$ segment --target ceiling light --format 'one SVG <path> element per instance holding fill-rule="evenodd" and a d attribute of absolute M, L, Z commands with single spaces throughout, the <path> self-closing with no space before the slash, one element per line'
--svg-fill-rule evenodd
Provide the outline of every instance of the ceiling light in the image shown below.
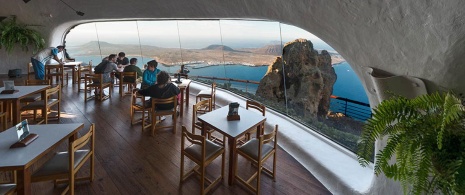
<path fill-rule="evenodd" d="M 73 8 L 65 2 L 63 0 L 59 0 L 66 5 L 71 9 L 75 11 L 77 15 L 82 16 L 84 16 L 84 13 L 80 11 L 78 11 Z M 28 1 L 30 0 L 26 0 Z"/>

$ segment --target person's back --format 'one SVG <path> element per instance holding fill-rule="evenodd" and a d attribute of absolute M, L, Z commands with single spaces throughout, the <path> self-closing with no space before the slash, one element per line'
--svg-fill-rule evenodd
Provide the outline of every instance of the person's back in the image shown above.
<path fill-rule="evenodd" d="M 152 98 L 159 98 L 164 99 L 179 95 L 180 91 L 178 87 L 171 83 L 167 83 L 170 77 L 167 72 L 163 71 L 161 71 L 158 76 L 157 79 L 157 84 L 149 87 L 145 89 L 139 90 L 138 93 L 145 96 L 149 96 Z M 173 108 L 175 104 L 160 104 L 159 106 L 158 104 L 156 109 L 164 110 L 168 110 Z M 148 104 L 151 105 L 151 99 Z"/>
<path fill-rule="evenodd" d="M 130 63 L 130 65 L 126 66 L 123 71 L 124 72 L 136 72 L 137 74 L 137 80 L 139 80 L 138 82 L 140 82 L 140 80 L 138 79 L 142 78 L 142 74 L 143 74 L 140 68 L 136 66 L 137 60 L 136 58 L 131 58 Z M 135 83 L 135 79 L 132 77 L 124 77 L 123 80 L 125 82 Z"/>
<path fill-rule="evenodd" d="M 116 71 L 117 71 L 117 65 L 115 64 L 116 58 L 116 54 L 112 54 L 108 57 L 108 61 L 104 59 L 101 64 L 103 65 L 105 65 L 103 70 L 100 70 L 103 72 L 98 71 L 100 72 L 95 71 L 95 73 L 99 74 L 103 74 L 103 83 L 107 83 L 112 82 L 111 73 L 111 72 Z M 95 69 L 97 70 L 97 66 Z M 98 65 L 99 67 L 100 65 L 100 64 Z M 93 81 L 96 82 L 98 81 Z"/>

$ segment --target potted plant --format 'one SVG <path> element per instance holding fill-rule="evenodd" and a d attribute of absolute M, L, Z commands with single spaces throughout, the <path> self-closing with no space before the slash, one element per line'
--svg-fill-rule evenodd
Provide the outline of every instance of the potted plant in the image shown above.
<path fill-rule="evenodd" d="M 29 29 L 27 25 L 16 23 L 16 17 L 11 17 L 6 19 L 0 23 L 0 49 L 4 47 L 9 54 L 15 46 L 15 45 L 19 45 L 23 51 L 28 51 L 30 45 L 34 46 L 34 51 L 44 48 L 45 42 L 41 35 L 37 30 Z"/>
<path fill-rule="evenodd" d="M 433 194 L 439 191 L 445 194 L 465 194 L 465 188 L 465 107 L 460 98 L 451 93 L 435 93 L 417 97 L 412 100 L 397 96 L 383 102 L 375 109 L 372 118 L 368 120 L 363 130 L 357 153 L 359 162 L 363 166 L 367 166 L 373 157 L 375 141 L 386 139 L 386 146 L 377 152 L 375 158 L 375 166 L 374 170 L 376 175 L 383 173 L 389 178 L 400 181 L 403 187 L 404 193 L 423 194 Z"/>

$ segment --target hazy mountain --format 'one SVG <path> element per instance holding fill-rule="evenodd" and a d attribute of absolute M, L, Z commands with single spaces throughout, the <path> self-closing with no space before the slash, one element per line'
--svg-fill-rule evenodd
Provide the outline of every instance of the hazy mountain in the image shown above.
<path fill-rule="evenodd" d="M 208 47 L 201 49 L 204 50 L 217 50 L 232 51 L 236 51 L 230 47 L 222 45 L 218 45 L 214 44 L 215 45 L 209 45 Z"/>

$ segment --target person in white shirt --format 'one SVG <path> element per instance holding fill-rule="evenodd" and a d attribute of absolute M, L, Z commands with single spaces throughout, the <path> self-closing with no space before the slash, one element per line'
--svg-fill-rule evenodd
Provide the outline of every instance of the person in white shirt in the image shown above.
<path fill-rule="evenodd" d="M 32 63 L 35 75 L 35 78 L 39 80 L 44 80 L 45 74 L 45 63 L 52 59 L 52 58 L 57 61 L 60 65 L 64 64 L 61 59 L 58 58 L 57 54 L 63 51 L 64 47 L 64 46 L 60 45 L 55 48 L 53 47 L 46 48 L 36 53 L 35 55 L 31 57 L 31 63 Z"/>

